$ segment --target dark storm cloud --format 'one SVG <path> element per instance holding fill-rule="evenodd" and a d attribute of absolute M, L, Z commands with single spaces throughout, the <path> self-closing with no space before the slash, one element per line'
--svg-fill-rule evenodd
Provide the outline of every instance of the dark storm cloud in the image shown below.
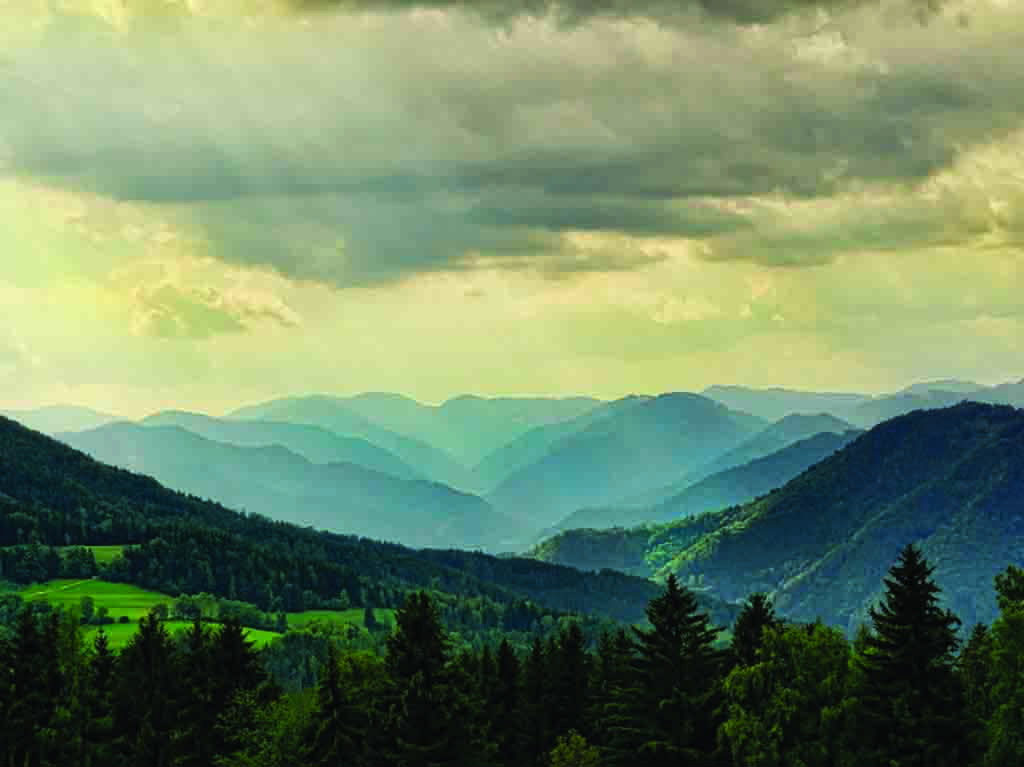
<path fill-rule="evenodd" d="M 565 24 L 579 24 L 595 18 L 630 19 L 648 19 L 668 23 L 698 12 L 713 19 L 742 25 L 765 24 L 789 15 L 819 11 L 844 11 L 859 7 L 877 5 L 879 0 L 289 0 L 293 7 L 305 10 L 320 10 L 324 9 L 405 11 L 416 9 L 434 9 L 467 11 L 494 22 L 501 23 L 520 17 L 555 17 Z M 941 8 L 942 0 L 904 0 L 901 4 L 922 22 Z"/>
<path fill-rule="evenodd" d="M 637 268 L 651 262 L 644 254 L 580 254 L 563 235 L 577 230 L 691 238 L 726 237 L 743 244 L 713 256 L 793 265 L 829 261 L 828 241 L 804 256 L 784 251 L 790 239 L 771 233 L 762 252 L 750 218 L 712 203 L 768 195 L 813 199 L 870 183 L 912 186 L 945 168 L 970 147 L 1008 135 L 1020 125 L 1024 98 L 1016 77 L 1022 29 L 1001 30 L 929 51 L 942 32 L 905 34 L 924 54 L 898 54 L 895 66 L 841 66 L 798 58 L 781 41 L 753 44 L 731 31 L 638 29 L 598 24 L 572 31 L 522 29 L 506 38 L 462 18 L 427 21 L 395 16 L 364 23 L 329 14 L 322 22 L 289 28 L 264 40 L 201 31 L 126 40 L 95 30 L 86 36 L 73 26 L 56 31 L 37 48 L 17 52 L 0 71 L 0 113 L 15 117 L 0 126 L 0 159 L 9 172 L 126 201 L 166 204 L 200 231 L 211 255 L 232 263 L 273 267 L 285 275 L 343 286 L 391 281 L 420 272 L 470 268 L 479 263 L 552 274 Z M 754 4 L 715 5 L 744 20 L 757 8 L 793 9 L 805 3 Z M 605 16 L 624 4 L 580 4 L 565 7 Z M 628 7 L 669 10 L 686 5 L 642 2 Z M 795 251 L 805 253 L 820 241 L 809 235 Z M 898 241 L 904 243 L 905 223 L 896 221 Z"/>

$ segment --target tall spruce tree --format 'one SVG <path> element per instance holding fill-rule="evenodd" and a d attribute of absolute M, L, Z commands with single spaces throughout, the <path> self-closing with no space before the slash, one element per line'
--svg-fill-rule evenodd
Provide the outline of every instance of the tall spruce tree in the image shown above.
<path fill-rule="evenodd" d="M 734 635 L 731 648 L 734 662 L 747 667 L 757 662 L 757 651 L 763 646 L 765 629 L 777 627 L 780 623 L 768 596 L 763 593 L 754 593 L 749 597 L 738 615 L 734 628 Z"/>
<path fill-rule="evenodd" d="M 619 694 L 623 704 L 616 735 L 633 764 L 639 760 L 652 767 L 684 767 L 713 765 L 720 757 L 715 736 L 721 719 L 723 653 L 712 646 L 720 630 L 710 626 L 709 616 L 701 611 L 694 594 L 680 585 L 673 574 L 667 580 L 665 592 L 651 601 L 645 610 L 652 629 L 633 629 L 637 644 L 637 655 L 633 670 L 634 683 Z"/>
<path fill-rule="evenodd" d="M 478 682 L 457 664 L 451 662 L 451 641 L 441 622 L 434 602 L 424 591 L 408 596 L 405 605 L 396 612 L 396 630 L 387 640 L 388 666 L 398 687 L 398 696 L 393 723 L 394 762 L 401 766 L 431 767 L 443 765 L 488 764 L 487 745 L 480 728 L 480 718 L 471 701 Z"/>
<path fill-rule="evenodd" d="M 866 638 L 864 652 L 859 656 L 862 667 L 860 698 L 862 709 L 861 725 L 857 734 L 862 750 L 858 757 L 866 763 L 889 765 L 893 767 L 935 767 L 963 765 L 967 754 L 967 728 L 964 721 L 962 688 L 954 669 L 954 652 L 957 646 L 956 628 L 960 622 L 952 613 L 938 606 L 938 588 L 931 577 L 933 571 L 917 547 L 910 545 L 904 548 L 885 581 L 886 590 L 881 605 L 870 610 L 873 628 Z"/>
<path fill-rule="evenodd" d="M 991 655 L 991 713 L 987 729 L 988 741 L 984 764 L 992 766 L 1024 763 L 1024 570 L 1011 565 L 1006 572 L 997 576 L 995 582 L 1000 613 L 992 628 Z"/>

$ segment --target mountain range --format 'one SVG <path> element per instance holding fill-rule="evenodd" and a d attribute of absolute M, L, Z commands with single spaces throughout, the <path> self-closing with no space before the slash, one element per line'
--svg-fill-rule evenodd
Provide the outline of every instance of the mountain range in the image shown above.
<path fill-rule="evenodd" d="M 543 526 L 554 524 L 565 515 L 582 507 L 606 505 L 622 498 L 665 485 L 740 444 L 766 426 L 762 420 L 727 408 L 705 397 L 693 394 L 674 393 L 631 401 L 614 412 L 555 442 L 541 458 L 519 470 L 501 483 L 487 498 L 500 510 Z"/>
<path fill-rule="evenodd" d="M 115 423 L 94 430 L 58 435 L 61 440 L 103 462 L 152 476 L 175 490 L 215 500 L 229 507 L 334 532 L 369 537 L 421 547 L 429 546 L 474 548 L 484 546 L 497 549 L 504 539 L 516 536 L 518 524 L 498 513 L 484 499 L 426 480 L 406 480 L 350 463 L 316 464 L 280 445 L 245 447 L 208 440 L 180 427 Z"/>
<path fill-rule="evenodd" d="M 672 572 L 726 600 L 740 599 L 756 589 L 771 593 L 781 613 L 798 621 L 820 618 L 849 630 L 867 620 L 867 608 L 880 597 L 885 573 L 904 544 L 917 543 L 936 568 L 935 577 L 945 599 L 968 627 L 977 621 L 990 621 L 997 611 L 989 583 L 1009 563 L 1024 563 L 1024 412 L 1011 407 L 966 403 L 944 409 L 917 411 L 879 425 L 775 491 L 751 503 L 649 529 L 606 531 L 593 536 L 587 531 L 570 531 L 538 547 L 537 554 L 547 560 L 585 567 L 621 565 L 633 573 L 663 576 Z"/>
<path fill-rule="evenodd" d="M 858 437 L 863 432 L 851 430 L 840 434 L 824 432 L 787 446 L 776 452 L 743 465 L 725 470 L 700 480 L 661 502 L 648 506 L 602 509 L 580 509 L 561 520 L 551 533 L 578 528 L 606 528 L 658 524 L 720 510 L 751 501 L 783 485 L 810 467 L 837 452 Z"/>

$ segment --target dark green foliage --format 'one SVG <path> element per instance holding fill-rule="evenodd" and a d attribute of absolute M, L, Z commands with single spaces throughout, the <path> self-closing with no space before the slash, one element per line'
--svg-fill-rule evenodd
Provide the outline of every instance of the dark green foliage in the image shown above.
<path fill-rule="evenodd" d="M 700 611 L 694 593 L 680 587 L 675 577 L 669 577 L 664 594 L 653 600 L 646 610 L 651 629 L 634 629 L 637 649 L 629 686 L 619 692 L 618 719 L 614 726 L 619 751 L 652 766 L 676 767 L 713 764 L 717 758 L 715 734 L 720 720 L 721 678 L 724 671 L 723 654 L 712 647 L 719 630 L 711 627 L 708 616 Z"/>
<path fill-rule="evenodd" d="M 764 630 L 778 626 L 780 622 L 775 613 L 770 600 L 765 593 L 755 593 L 749 597 L 739 615 L 733 630 L 734 635 L 731 649 L 736 662 L 748 666 L 756 663 L 758 650 L 762 647 Z"/>
<path fill-rule="evenodd" d="M 886 593 L 880 606 L 871 610 L 873 629 L 867 638 L 865 651 L 860 655 L 863 675 L 858 694 L 863 706 L 863 725 L 860 734 L 862 763 L 888 763 L 894 765 L 963 765 L 967 756 L 967 731 L 963 717 L 963 691 L 954 670 L 957 618 L 938 606 L 938 588 L 931 578 L 932 569 L 915 546 L 906 546 L 885 581 Z"/>

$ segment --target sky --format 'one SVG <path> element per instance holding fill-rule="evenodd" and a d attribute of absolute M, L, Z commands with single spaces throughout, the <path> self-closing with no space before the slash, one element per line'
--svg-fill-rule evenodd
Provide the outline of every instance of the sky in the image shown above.
<path fill-rule="evenodd" d="M 216 412 L 279 395 L 395 391 L 432 403 L 461 393 L 619 396 L 630 392 L 697 391 L 714 383 L 878 392 L 933 378 L 960 377 L 991 384 L 1024 376 L 1024 21 L 1021 0 L 433 0 L 0 0 L 0 407 L 77 403 L 132 417 L 172 406 Z"/>

